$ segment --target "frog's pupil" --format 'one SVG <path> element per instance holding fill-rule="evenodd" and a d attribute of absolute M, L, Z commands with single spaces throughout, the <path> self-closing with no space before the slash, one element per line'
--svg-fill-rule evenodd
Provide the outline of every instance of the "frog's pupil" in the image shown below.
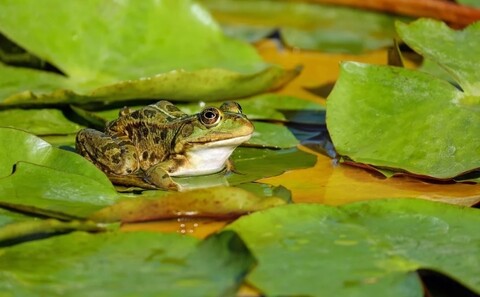
<path fill-rule="evenodd" d="M 212 112 L 206 112 L 205 115 L 206 118 L 211 119 L 215 118 L 215 114 Z"/>

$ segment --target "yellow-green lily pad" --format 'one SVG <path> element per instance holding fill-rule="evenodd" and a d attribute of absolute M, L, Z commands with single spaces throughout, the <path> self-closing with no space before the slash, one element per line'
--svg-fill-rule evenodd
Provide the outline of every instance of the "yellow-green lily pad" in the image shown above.
<path fill-rule="evenodd" d="M 365 296 L 422 297 L 424 292 L 416 271 L 421 268 L 432 270 L 452 278 L 476 293 L 480 294 L 480 254 L 480 235 L 477 228 L 480 223 L 480 210 L 460 207 L 422 200 L 408 199 L 389 199 L 355 203 L 339 207 L 308 204 L 292 204 L 271 209 L 240 218 L 226 229 L 237 231 L 258 261 L 258 265 L 247 278 L 248 282 L 257 288 L 266 296 Z"/>
<path fill-rule="evenodd" d="M 202 6 L 192 0 L 166 1 L 91 1 L 67 2 L 59 0 L 35 1 L 19 1 L 1 0 L 0 32 L 30 52 L 51 63 L 67 76 L 19 67 L 0 65 L 0 84 L 8 87 L 0 89 L 0 102 L 4 105 L 31 105 L 61 103 L 85 103 L 95 101 L 106 102 L 131 99 L 154 98 L 167 98 L 171 100 L 207 100 L 242 97 L 278 87 L 296 75 L 297 70 L 287 71 L 279 67 L 265 64 L 252 46 L 222 35 L 221 29 Z"/>
<path fill-rule="evenodd" d="M 257 195 L 250 191 L 237 187 L 215 187 L 213 188 L 192 190 L 192 191 L 170 193 L 165 195 L 164 192 L 158 192 L 150 194 L 146 198 L 136 197 L 133 199 L 127 199 L 93 213 L 89 218 L 95 221 L 106 222 L 133 222 L 176 218 L 181 217 L 201 217 L 231 219 L 256 211 L 284 204 L 287 202 L 281 197 L 277 197 L 275 194 L 278 190 L 267 187 L 263 190 L 270 189 L 270 191 L 265 191 L 261 195 Z M 156 193 L 160 194 L 158 198 L 154 196 Z M 258 192 L 258 188 L 252 188 Z"/>
<path fill-rule="evenodd" d="M 336 149 L 339 154 L 355 162 L 367 164 L 381 168 L 431 178 L 446 180 L 480 168 L 480 160 L 477 155 L 480 150 L 480 140 L 476 135 L 480 128 L 480 117 L 478 105 L 480 101 L 480 77 L 475 67 L 480 64 L 480 57 L 478 50 L 480 46 L 480 24 L 473 25 L 463 31 L 455 31 L 436 21 L 424 19 L 414 22 L 409 25 L 399 24 L 398 29 L 402 38 L 416 50 L 447 70 L 463 89 L 461 90 L 446 81 L 423 72 L 395 67 L 369 65 L 349 62 L 342 64 L 340 76 L 327 101 L 327 126 Z"/>

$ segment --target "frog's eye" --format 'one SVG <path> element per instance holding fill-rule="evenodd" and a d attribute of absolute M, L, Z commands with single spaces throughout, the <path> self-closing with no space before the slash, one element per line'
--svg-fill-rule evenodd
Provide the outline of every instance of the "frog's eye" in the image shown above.
<path fill-rule="evenodd" d="M 236 102 L 226 102 L 221 105 L 220 109 L 223 111 L 235 113 L 242 113 L 242 109 L 240 105 Z"/>
<path fill-rule="evenodd" d="M 206 126 L 212 126 L 216 125 L 219 121 L 221 116 L 220 111 L 216 108 L 210 107 L 203 110 L 200 115 L 200 121 Z"/>

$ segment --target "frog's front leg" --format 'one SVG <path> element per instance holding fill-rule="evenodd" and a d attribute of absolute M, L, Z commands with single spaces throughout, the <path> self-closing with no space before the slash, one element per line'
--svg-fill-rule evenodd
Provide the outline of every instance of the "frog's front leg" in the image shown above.
<path fill-rule="evenodd" d="M 167 190 L 179 191 L 181 189 L 180 185 L 171 178 L 170 174 L 178 165 L 177 160 L 173 159 L 160 163 L 148 169 L 145 173 L 144 179 L 147 182 L 154 185 L 159 188 Z"/>
<path fill-rule="evenodd" d="M 100 168 L 108 173 L 113 173 L 119 175 L 127 175 L 136 172 L 139 168 L 139 163 L 135 146 L 133 144 L 128 138 L 111 136 L 93 129 L 83 129 L 77 134 L 76 141 L 76 148 L 79 153 Z"/>

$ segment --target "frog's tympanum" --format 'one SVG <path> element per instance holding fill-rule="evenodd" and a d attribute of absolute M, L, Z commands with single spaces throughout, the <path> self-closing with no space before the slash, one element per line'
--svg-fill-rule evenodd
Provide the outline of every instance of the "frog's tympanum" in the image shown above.
<path fill-rule="evenodd" d="M 196 115 L 187 115 L 168 101 L 161 101 L 135 111 L 125 107 L 121 110 L 117 119 L 107 124 L 104 132 L 91 129 L 83 129 L 77 134 L 76 143 L 77 151 L 106 173 L 109 178 L 115 183 L 123 185 L 178 190 L 178 184 L 173 181 L 171 177 L 203 175 L 221 171 L 227 167 L 229 163 L 228 158 L 236 147 L 250 138 L 254 129 L 253 125 L 242 112 L 240 105 L 234 102 L 223 103 L 220 108 L 208 107 Z"/>

